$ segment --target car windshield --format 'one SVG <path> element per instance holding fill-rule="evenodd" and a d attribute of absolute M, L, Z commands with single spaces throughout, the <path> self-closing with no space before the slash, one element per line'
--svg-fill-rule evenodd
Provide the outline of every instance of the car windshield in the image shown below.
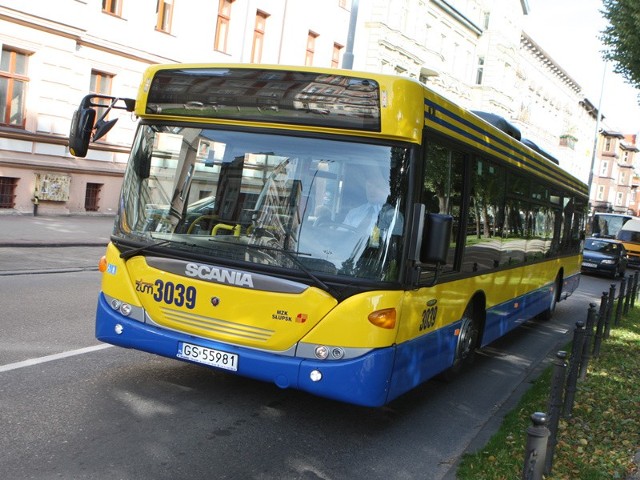
<path fill-rule="evenodd" d="M 356 277 L 385 281 L 397 281 L 401 255 L 408 163 L 408 146 L 370 144 L 351 140 L 345 141 L 187 127 L 142 125 L 138 131 L 124 179 L 119 220 L 115 236 L 141 244 L 162 246 L 164 256 L 171 247 L 183 257 L 191 252 L 200 256 L 210 256 L 212 262 L 245 262 L 320 274 Z"/>
<path fill-rule="evenodd" d="M 594 251 L 602 253 L 610 254 L 614 254 L 618 253 L 621 249 L 621 245 L 616 243 L 600 241 L 601 240 L 587 240 L 584 247 L 585 250 Z"/>

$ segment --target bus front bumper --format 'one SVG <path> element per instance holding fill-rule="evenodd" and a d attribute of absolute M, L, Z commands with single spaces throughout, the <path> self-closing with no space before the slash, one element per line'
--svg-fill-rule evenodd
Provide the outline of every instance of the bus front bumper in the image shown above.
<path fill-rule="evenodd" d="M 361 357 L 342 361 L 321 361 L 284 355 L 222 343 L 153 326 L 124 316 L 110 307 L 102 292 L 98 300 L 96 319 L 96 338 L 103 342 L 126 348 L 139 350 L 169 358 L 195 363 L 178 356 L 180 345 L 184 342 L 220 352 L 238 355 L 237 370 L 228 372 L 251 378 L 273 383 L 282 388 L 295 388 L 315 395 L 358 405 L 375 407 L 384 405 L 387 401 L 389 385 L 395 351 L 393 347 L 377 349 Z M 221 371 L 225 371 L 215 367 L 210 367 Z"/>

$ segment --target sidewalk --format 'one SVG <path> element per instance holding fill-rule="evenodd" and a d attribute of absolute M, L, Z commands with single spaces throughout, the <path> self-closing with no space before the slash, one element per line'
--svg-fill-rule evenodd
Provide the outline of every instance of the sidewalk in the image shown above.
<path fill-rule="evenodd" d="M 109 241 L 114 222 L 114 215 L 96 216 L 75 215 L 69 216 L 44 216 L 18 215 L 1 215 L 0 220 L 0 247 L 28 247 L 51 246 L 105 246 Z"/>

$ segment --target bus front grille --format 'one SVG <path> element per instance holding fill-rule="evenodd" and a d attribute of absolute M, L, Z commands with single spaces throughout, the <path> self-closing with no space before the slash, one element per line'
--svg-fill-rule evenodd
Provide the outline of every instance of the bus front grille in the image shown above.
<path fill-rule="evenodd" d="M 266 343 L 272 336 L 275 332 L 271 330 L 204 316 L 167 308 L 161 308 L 163 319 L 157 319 L 153 323 L 179 331 L 200 336 L 214 339 L 219 338 L 239 343 Z"/>

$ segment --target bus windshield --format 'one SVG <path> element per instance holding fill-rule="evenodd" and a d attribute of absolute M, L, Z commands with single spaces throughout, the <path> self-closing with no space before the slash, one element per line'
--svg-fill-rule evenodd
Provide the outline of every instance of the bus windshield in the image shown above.
<path fill-rule="evenodd" d="M 389 282 L 397 282 L 401 256 L 409 151 L 407 145 L 360 143 L 351 138 L 347 141 L 202 128 L 145 124 L 140 126 L 132 150 L 123 185 L 120 212 L 115 234 L 122 241 L 130 240 L 135 248 L 161 248 L 164 257 L 171 248 L 182 258 L 191 254 L 209 258 L 210 263 L 246 263 L 246 268 L 297 270 L 297 274 L 346 276 Z"/>

